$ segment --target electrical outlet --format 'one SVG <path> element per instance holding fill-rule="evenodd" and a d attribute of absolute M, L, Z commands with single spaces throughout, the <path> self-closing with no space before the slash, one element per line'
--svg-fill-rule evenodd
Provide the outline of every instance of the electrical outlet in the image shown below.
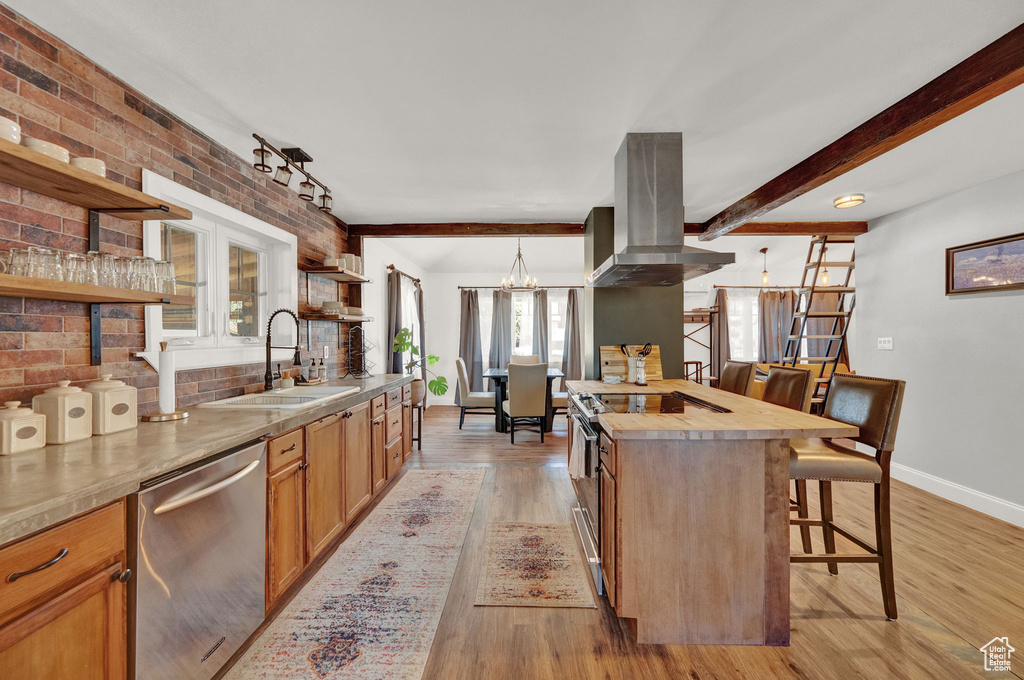
<path fill-rule="evenodd" d="M 323 348 L 323 359 L 329 359 L 329 346 L 325 345 Z"/>
<path fill-rule="evenodd" d="M 877 340 L 877 350 L 892 351 L 893 349 L 893 337 L 878 337 Z"/>

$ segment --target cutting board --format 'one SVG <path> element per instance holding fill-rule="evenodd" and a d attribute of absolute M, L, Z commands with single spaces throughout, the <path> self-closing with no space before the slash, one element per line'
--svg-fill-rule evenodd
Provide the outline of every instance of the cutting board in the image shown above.
<path fill-rule="evenodd" d="M 600 346 L 600 352 L 602 378 L 610 376 L 620 377 L 624 382 L 627 378 L 628 370 L 627 359 L 621 352 L 619 346 Z M 646 380 L 662 380 L 663 376 L 659 345 L 653 345 L 651 353 L 646 357 Z M 643 349 L 644 345 L 627 345 L 631 355 L 635 356 Z"/>

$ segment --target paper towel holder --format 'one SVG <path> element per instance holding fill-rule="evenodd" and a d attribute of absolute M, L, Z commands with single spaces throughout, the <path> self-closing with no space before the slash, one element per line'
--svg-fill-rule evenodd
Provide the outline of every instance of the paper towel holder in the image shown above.
<path fill-rule="evenodd" d="M 183 420 L 189 417 L 189 412 L 182 410 L 176 410 L 170 413 L 156 412 L 144 414 L 141 418 L 141 422 L 167 422 Z M 167 352 L 168 342 L 160 342 L 160 348 L 161 352 Z"/>

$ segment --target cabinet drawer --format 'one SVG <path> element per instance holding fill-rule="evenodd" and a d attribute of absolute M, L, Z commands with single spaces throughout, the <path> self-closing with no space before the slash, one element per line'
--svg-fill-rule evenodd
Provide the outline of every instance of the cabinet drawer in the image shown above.
<path fill-rule="evenodd" d="M 272 439 L 268 443 L 268 474 L 276 472 L 293 462 L 301 459 L 304 453 L 304 431 L 302 427 L 291 432 Z"/>
<path fill-rule="evenodd" d="M 402 440 L 400 438 L 387 447 L 385 453 L 387 469 L 387 476 L 389 480 L 396 474 L 403 464 Z"/>
<path fill-rule="evenodd" d="M 383 395 L 373 398 L 371 402 L 371 419 L 376 418 L 384 414 L 386 409 L 385 401 L 386 397 Z"/>
<path fill-rule="evenodd" d="M 402 434 L 402 409 L 399 407 L 388 410 L 385 415 L 386 429 L 386 442 L 391 442 L 396 438 L 401 438 Z"/>
<path fill-rule="evenodd" d="M 88 574 L 119 559 L 125 548 L 125 518 L 123 500 L 111 504 L 0 549 L 0 621 L 46 592 L 70 588 Z M 52 561 L 63 554 L 61 558 L 51 565 L 33 573 L 23 574 Z M 23 573 L 11 583 L 10 578 L 18 573 Z"/>
<path fill-rule="evenodd" d="M 617 473 L 617 455 L 615 443 L 602 432 L 599 439 L 600 460 L 603 468 L 607 470 L 609 474 L 615 476 Z"/>
<path fill-rule="evenodd" d="M 411 384 L 407 384 L 402 387 L 402 401 L 410 401 L 412 394 L 412 389 Z"/>
<path fill-rule="evenodd" d="M 402 388 L 398 387 L 386 393 L 386 405 L 389 410 L 400 404 L 402 400 Z"/>

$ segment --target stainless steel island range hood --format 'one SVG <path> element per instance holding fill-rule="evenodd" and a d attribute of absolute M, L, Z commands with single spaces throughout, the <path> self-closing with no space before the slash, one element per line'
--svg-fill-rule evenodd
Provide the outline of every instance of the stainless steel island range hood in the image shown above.
<path fill-rule="evenodd" d="M 684 245 L 683 161 L 681 133 L 628 133 L 615 156 L 615 169 L 614 254 L 594 270 L 585 282 L 588 287 L 673 286 L 719 269 L 724 266 L 735 262 L 735 253 L 722 253 Z"/>

